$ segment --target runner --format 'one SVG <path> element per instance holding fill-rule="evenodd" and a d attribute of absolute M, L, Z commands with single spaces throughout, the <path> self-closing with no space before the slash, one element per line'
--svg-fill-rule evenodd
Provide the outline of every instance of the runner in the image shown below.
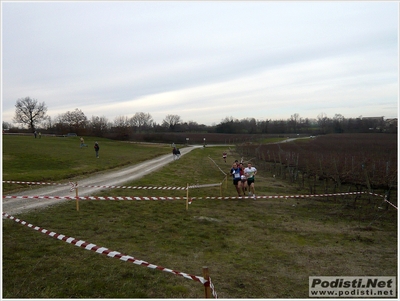
<path fill-rule="evenodd" d="M 244 197 L 246 195 L 247 187 L 248 189 L 246 174 L 245 176 L 244 169 L 245 169 L 243 164 L 242 162 L 240 163 L 239 164 L 241 179 L 241 184 Z"/>
<path fill-rule="evenodd" d="M 240 198 L 242 197 L 241 194 L 242 187 L 240 175 L 240 169 L 236 161 L 235 161 L 232 166 L 230 173 L 232 175 L 233 179 L 233 183 L 235 187 L 239 197 Z"/>
<path fill-rule="evenodd" d="M 247 178 L 247 184 L 249 188 L 249 195 L 250 197 L 252 192 L 253 194 L 253 198 L 256 199 L 254 181 L 255 181 L 254 177 L 257 173 L 257 169 L 254 167 L 252 167 L 252 163 L 250 162 L 249 162 L 247 167 L 244 169 L 244 173 Z"/>

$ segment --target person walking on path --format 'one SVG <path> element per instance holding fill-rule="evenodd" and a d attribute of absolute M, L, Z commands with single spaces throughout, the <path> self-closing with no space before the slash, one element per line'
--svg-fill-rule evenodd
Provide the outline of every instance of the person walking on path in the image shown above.
<path fill-rule="evenodd" d="M 257 173 L 257 169 L 254 167 L 253 167 L 251 162 L 249 162 L 247 167 L 244 169 L 244 173 L 247 178 L 247 183 L 249 191 L 249 195 L 250 197 L 251 193 L 253 194 L 253 198 L 256 199 L 255 190 L 255 186 L 254 181 L 255 183 L 255 178 L 254 178 Z"/>
<path fill-rule="evenodd" d="M 241 198 L 242 186 L 240 173 L 240 169 L 237 163 L 238 162 L 234 162 L 230 171 L 231 176 L 232 174 L 233 180 L 233 184 L 235 187 L 238 194 L 239 198 Z"/>
<path fill-rule="evenodd" d="M 173 156 L 173 160 L 174 160 L 178 159 L 178 155 L 176 147 L 174 147 L 172 151 Z"/>
<path fill-rule="evenodd" d="M 99 150 L 100 148 L 98 142 L 96 141 L 94 145 L 94 149 L 96 154 L 96 158 L 99 158 Z"/>

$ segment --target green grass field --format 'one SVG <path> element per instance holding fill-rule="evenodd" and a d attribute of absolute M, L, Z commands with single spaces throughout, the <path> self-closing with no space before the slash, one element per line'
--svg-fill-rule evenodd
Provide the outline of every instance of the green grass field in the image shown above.
<path fill-rule="evenodd" d="M 73 201 L 16 216 L 34 225 L 123 253 L 159 266 L 201 277 L 202 266 L 207 266 L 219 298 L 308 298 L 308 276 L 397 276 L 397 210 L 379 210 L 380 201 L 361 198 L 355 208 L 347 206 L 351 197 L 312 199 L 248 199 L 206 200 L 206 196 L 236 196 L 231 179 L 220 188 L 190 189 L 190 197 L 204 198 L 195 200 L 186 211 L 185 191 L 106 189 L 97 195 L 120 196 L 171 196 L 183 198 L 178 200 L 103 201 L 85 200 L 80 202 L 80 212 Z M 3 298 L 204 298 L 204 287 L 199 283 L 182 277 L 97 254 L 47 236 L 8 219 L 3 219 Z M 3 137 L 3 180 L 37 181 L 44 179 L 51 181 L 68 181 L 69 177 L 83 175 L 141 161 L 170 151 L 169 145 L 138 145 L 100 139 L 100 159 L 96 159 L 90 140 L 88 149 L 80 149 L 78 140 L 67 138 L 52 138 L 33 141 L 32 137 Z M 209 147 L 195 150 L 148 176 L 126 185 L 131 186 L 183 186 L 195 184 L 221 183 L 225 177 L 221 170 L 228 171 L 237 154 L 229 152 L 227 164 L 222 161 L 222 151 L 229 151 L 228 147 Z M 256 195 L 284 195 L 302 193 L 298 189 L 259 170 L 256 180 Z M 31 165 L 32 159 L 40 154 L 51 168 L 35 163 Z M 3 191 L 15 191 L 16 186 L 3 186 Z M 79 171 L 71 171 L 75 166 L 87 166 Z M 19 168 L 23 168 L 24 174 L 19 174 Z"/>
<path fill-rule="evenodd" d="M 93 173 L 103 171 L 136 163 L 156 157 L 170 152 L 170 146 L 159 144 L 142 144 L 114 141 L 106 139 L 90 137 L 84 140 L 88 147 L 80 148 L 79 137 L 51 137 L 45 136 L 40 139 L 29 136 L 23 136 L 3 135 L 3 180 L 16 181 L 52 181 L 56 182 L 75 177 L 84 176 L 88 176 Z M 93 146 L 95 141 L 99 142 L 100 148 L 99 154 L 100 158 L 96 159 Z M 19 187 L 16 185 L 4 184 L 3 190 L 8 191 Z"/>

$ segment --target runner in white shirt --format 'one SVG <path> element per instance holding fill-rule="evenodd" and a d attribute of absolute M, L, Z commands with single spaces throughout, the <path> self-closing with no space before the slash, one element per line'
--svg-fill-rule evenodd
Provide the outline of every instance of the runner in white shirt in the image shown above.
<path fill-rule="evenodd" d="M 254 181 L 255 181 L 254 177 L 257 173 L 257 169 L 254 167 L 251 166 L 253 165 L 249 162 L 247 167 L 244 169 L 244 173 L 247 178 L 247 182 L 249 189 L 249 194 L 250 196 L 252 192 L 253 194 L 253 198 L 256 199 L 255 192 Z"/>

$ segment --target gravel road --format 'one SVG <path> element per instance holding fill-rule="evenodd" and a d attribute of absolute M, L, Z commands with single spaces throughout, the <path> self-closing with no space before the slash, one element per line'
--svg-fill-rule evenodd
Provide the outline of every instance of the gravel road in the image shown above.
<path fill-rule="evenodd" d="M 78 183 L 79 186 L 118 186 L 123 185 L 133 180 L 139 179 L 148 174 L 168 164 L 173 162 L 172 151 L 171 154 L 167 154 L 141 163 L 123 168 L 113 171 L 99 173 L 84 179 L 80 179 Z M 32 198 L 20 199 L 7 199 L 3 198 L 3 212 L 10 214 L 16 214 L 28 211 L 37 208 L 41 208 L 57 204 L 64 201 L 69 201 L 66 199 L 36 199 Z M 39 188 L 32 188 L 26 191 L 18 192 L 18 195 L 31 196 L 64 196 L 75 197 L 75 190 L 70 191 L 72 185 L 44 185 Z M 99 187 L 78 187 L 79 196 L 90 196 L 105 188 Z M 179 149 L 181 150 L 181 157 L 194 149 L 202 147 L 200 144 Z"/>

